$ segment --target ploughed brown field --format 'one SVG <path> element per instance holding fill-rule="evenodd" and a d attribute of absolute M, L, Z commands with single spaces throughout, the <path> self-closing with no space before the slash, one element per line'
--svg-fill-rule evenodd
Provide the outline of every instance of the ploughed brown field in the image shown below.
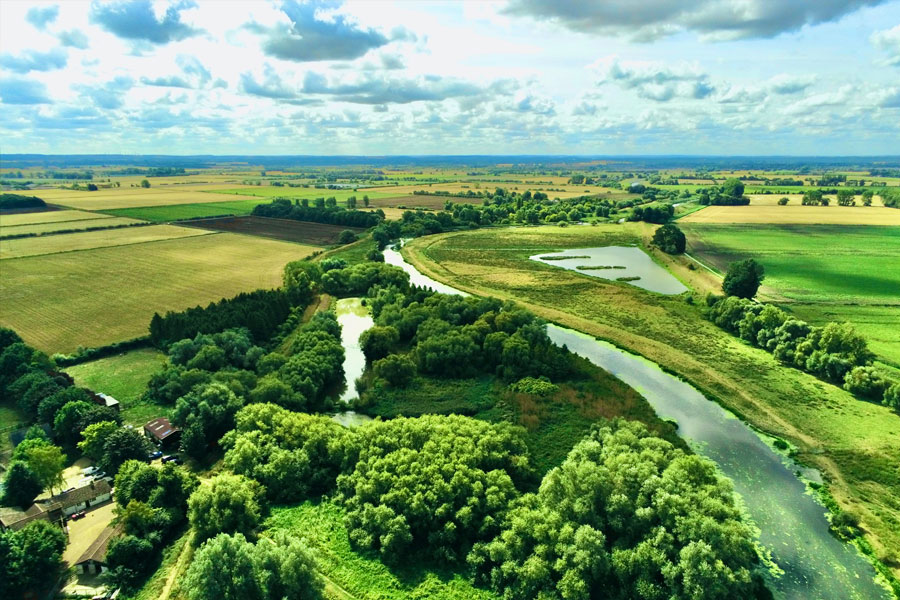
<path fill-rule="evenodd" d="M 362 229 L 344 226 L 292 220 L 251 216 L 235 216 L 193 220 L 179 223 L 183 225 L 211 230 L 246 234 L 263 237 L 312 245 L 329 245 L 337 243 L 340 233 L 345 230 L 350 230 L 358 234 Z"/>

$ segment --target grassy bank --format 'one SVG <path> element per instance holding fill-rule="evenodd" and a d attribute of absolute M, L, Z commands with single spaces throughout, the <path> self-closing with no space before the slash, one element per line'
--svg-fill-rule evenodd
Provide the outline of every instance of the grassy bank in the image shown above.
<path fill-rule="evenodd" d="M 514 300 L 544 318 L 612 342 L 621 347 L 644 356 L 691 382 L 709 397 L 715 399 L 762 430 L 792 441 L 798 448 L 798 459 L 824 471 L 839 507 L 858 514 L 877 556 L 900 574 L 897 551 L 900 546 L 900 480 L 895 461 L 900 452 L 900 417 L 882 406 L 860 401 L 837 387 L 777 363 L 768 353 L 747 345 L 703 319 L 698 305 L 688 303 L 683 296 L 667 297 L 621 283 L 609 282 L 528 260 L 531 255 L 573 248 L 645 242 L 653 228 L 642 224 L 574 228 L 540 227 L 444 234 L 417 239 L 406 247 L 404 256 L 424 274 L 468 292 Z M 701 269 L 689 270 L 687 260 L 654 253 L 654 257 L 696 290 L 713 288 L 715 278 Z"/>

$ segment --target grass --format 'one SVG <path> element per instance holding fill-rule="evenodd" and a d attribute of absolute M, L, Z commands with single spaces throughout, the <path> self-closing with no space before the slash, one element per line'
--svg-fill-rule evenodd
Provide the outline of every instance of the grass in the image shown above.
<path fill-rule="evenodd" d="M 206 192 L 232 187 L 228 185 L 215 184 L 213 185 L 181 186 L 141 188 L 119 188 L 103 189 L 93 192 L 61 189 L 35 190 L 36 194 L 48 203 L 76 209 L 101 211 L 122 208 L 217 202 L 224 201 L 221 197 Z"/>
<path fill-rule="evenodd" d="M 40 212 L 4 214 L 0 215 L 0 227 L 4 228 L 9 227 L 16 227 L 24 225 L 33 225 L 101 218 L 105 217 L 105 215 L 89 212 L 74 210 L 60 210 Z"/>
<path fill-rule="evenodd" d="M 110 217 L 106 215 L 97 215 L 98 218 L 69 221 L 23 225 L 10 227 L 6 226 L 0 228 L 0 235 L 5 236 L 28 234 L 35 234 L 40 235 L 62 231 L 70 232 L 96 228 L 109 228 L 140 223 L 142 222 L 134 219 Z"/>
<path fill-rule="evenodd" d="M 799 225 L 771 226 L 682 224 L 688 239 L 688 252 L 723 273 L 730 262 L 753 257 L 766 268 L 765 292 L 799 317 L 817 324 L 829 321 L 850 321 L 870 340 L 873 351 L 895 365 L 900 365 L 900 337 L 896 333 L 900 328 L 900 269 L 897 265 L 900 242 L 900 227 Z"/>
<path fill-rule="evenodd" d="M 896 483 L 896 457 L 900 455 L 900 417 L 885 407 L 855 399 L 845 391 L 799 371 L 778 364 L 768 352 L 748 346 L 704 319 L 699 306 L 686 303 L 683 298 L 662 296 L 528 260 L 529 256 L 572 248 L 643 242 L 646 248 L 654 227 L 642 224 L 563 229 L 552 227 L 486 230 L 430 236 L 412 241 L 404 250 L 406 258 L 427 275 L 468 292 L 517 301 L 543 318 L 612 342 L 621 347 L 644 356 L 689 381 L 710 398 L 715 399 L 759 429 L 792 442 L 798 449 L 797 459 L 823 471 L 841 508 L 858 513 L 877 556 L 888 561 L 900 544 L 900 497 Z M 652 256 L 679 275 L 687 273 L 685 258 L 673 258 L 648 248 Z M 889 567 L 900 574 L 900 564 L 892 562 Z M 704 277 L 698 271 L 690 277 Z"/>
<path fill-rule="evenodd" d="M 173 205 L 114 209 L 106 211 L 106 214 L 155 222 L 165 222 L 225 215 L 246 215 L 251 213 L 254 207 L 264 201 L 258 198 L 224 202 L 210 202 L 194 204 L 179 204 Z"/>
<path fill-rule="evenodd" d="M 145 348 L 127 352 L 123 354 L 95 360 L 70 367 L 64 370 L 75 379 L 76 385 L 87 387 L 97 392 L 103 392 L 116 398 L 120 403 L 121 413 L 125 423 L 141 427 L 148 421 L 160 416 L 169 416 L 172 407 L 161 407 L 143 402 L 139 399 L 146 388 L 151 375 L 160 370 L 166 359 L 164 354 L 155 349 Z"/>
<path fill-rule="evenodd" d="M 679 218 L 679 224 L 696 223 L 751 224 L 812 224 L 835 225 L 900 225 L 900 210 L 883 207 L 802 206 L 797 204 L 790 204 L 786 206 L 769 205 L 765 206 L 710 206 Z"/>
<path fill-rule="evenodd" d="M 89 250 L 106 247 L 114 247 L 181 238 L 208 235 L 209 231 L 166 225 L 116 229 L 14 239 L 0 240 L 0 259 L 4 260 Z"/>
<path fill-rule="evenodd" d="M 124 594 L 120 596 L 124 600 L 161 600 L 170 577 L 177 579 L 178 573 L 183 574 L 189 564 L 188 558 L 181 560 L 182 555 L 186 553 L 192 554 L 192 550 L 188 542 L 191 536 L 191 532 L 187 532 L 164 549 L 163 548 L 161 563 L 154 573 L 146 580 L 143 586 L 132 594 Z M 175 594 L 169 596 L 175 598 L 184 597 Z"/>
<path fill-rule="evenodd" d="M 318 504 L 308 502 L 295 507 L 276 507 L 264 525 L 263 535 L 272 535 L 283 531 L 292 537 L 303 538 L 315 557 L 318 570 L 326 583 L 326 597 L 330 599 L 384 600 L 409 600 L 425 598 L 440 598 L 444 600 L 490 600 L 498 597 L 486 590 L 476 588 L 462 572 L 445 569 L 438 569 L 419 564 L 406 564 L 394 570 L 386 566 L 376 557 L 360 554 L 354 551 L 349 542 L 343 509 L 330 502 L 324 501 Z"/>
<path fill-rule="evenodd" d="M 0 324 L 14 329 L 30 344 L 49 353 L 70 353 L 79 346 L 94 347 L 145 335 L 153 313 L 184 309 L 235 295 L 240 292 L 280 286 L 283 265 L 301 258 L 316 250 L 310 246 L 227 233 L 211 233 L 200 236 L 2 261 L 3 275 L 0 279 Z"/>

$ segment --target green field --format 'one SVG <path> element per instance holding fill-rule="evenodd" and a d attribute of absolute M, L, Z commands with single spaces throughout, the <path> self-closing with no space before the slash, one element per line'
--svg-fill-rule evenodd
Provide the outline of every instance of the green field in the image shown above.
<path fill-rule="evenodd" d="M 151 375 L 161 369 L 166 360 L 165 355 L 156 349 L 146 348 L 130 351 L 126 353 L 80 364 L 63 370 L 73 377 L 77 385 L 110 395 L 119 400 L 122 415 L 124 422 L 138 427 L 158 416 L 169 416 L 172 407 L 162 407 L 141 402 L 140 397 L 145 390 Z"/>
<path fill-rule="evenodd" d="M 245 215 L 250 214 L 255 206 L 265 201 L 254 199 L 222 202 L 160 206 L 154 206 L 105 210 L 105 214 L 155 222 L 168 222 L 188 219 L 226 215 Z"/>
<path fill-rule="evenodd" d="M 263 536 L 285 531 L 292 537 L 302 538 L 314 552 L 318 570 L 325 580 L 327 598 L 337 600 L 349 599 L 364 600 L 409 600 L 431 598 L 446 600 L 486 600 L 499 598 L 488 591 L 474 587 L 464 571 L 456 572 L 445 569 L 432 569 L 420 564 L 409 564 L 393 569 L 386 566 L 377 558 L 360 555 L 351 548 L 344 522 L 344 510 L 330 502 L 324 501 L 318 504 L 308 502 L 294 507 L 280 507 L 273 509 L 271 517 L 265 522 Z"/>
<path fill-rule="evenodd" d="M 801 318 L 819 324 L 829 321 L 849 321 L 870 339 L 872 349 L 890 363 L 900 365 L 900 278 L 900 227 L 801 225 L 721 225 L 682 223 L 681 227 L 688 237 L 688 253 L 723 273 L 730 262 L 753 257 L 766 268 L 765 291 Z"/>
<path fill-rule="evenodd" d="M 668 297 L 530 261 L 528 256 L 565 249 L 644 242 L 652 229 L 635 224 L 571 228 L 548 227 L 487 230 L 429 236 L 412 241 L 403 251 L 408 260 L 429 276 L 471 293 L 513 300 L 546 319 L 610 341 L 623 348 L 642 355 L 690 381 L 708 397 L 717 400 L 760 429 L 795 443 L 799 459 L 822 470 L 831 483 L 831 490 L 842 508 L 859 513 L 877 556 L 890 561 L 900 543 L 900 483 L 895 461 L 900 452 L 900 416 L 882 406 L 856 399 L 843 390 L 797 370 L 778 364 L 769 353 L 746 344 L 702 318 L 699 296 L 692 305 L 680 297 Z M 677 272 L 685 260 L 653 252 L 654 258 Z"/>
<path fill-rule="evenodd" d="M 355 195 L 358 201 L 358 206 L 362 206 L 362 199 L 365 194 L 371 198 L 386 198 L 407 195 L 411 192 L 405 190 L 399 191 L 390 186 L 383 189 L 364 188 L 356 190 L 351 188 L 337 189 L 310 188 L 277 186 L 259 186 L 232 189 L 216 190 L 210 193 L 225 194 L 233 194 L 246 196 L 250 195 L 268 199 L 283 197 L 292 199 L 296 198 L 300 199 L 305 198 L 310 199 L 335 197 L 339 205 L 343 205 L 347 198 Z"/>

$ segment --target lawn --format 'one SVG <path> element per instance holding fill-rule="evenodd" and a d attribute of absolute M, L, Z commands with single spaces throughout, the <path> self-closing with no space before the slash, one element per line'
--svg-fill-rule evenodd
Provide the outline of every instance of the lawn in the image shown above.
<path fill-rule="evenodd" d="M 409 564 L 393 569 L 386 566 L 376 557 L 359 554 L 352 549 L 348 537 L 343 509 L 331 502 L 324 501 L 317 504 L 309 502 L 293 507 L 276 507 L 264 525 L 263 536 L 283 532 L 293 537 L 304 539 L 316 559 L 317 567 L 325 582 L 326 597 L 335 600 L 351 599 L 364 600 L 409 600 L 427 598 L 439 598 L 443 600 L 486 600 L 499 598 L 486 590 L 476 588 L 462 572 L 445 569 L 436 569 L 420 564 Z"/>
<path fill-rule="evenodd" d="M 165 355 L 157 350 L 150 348 L 141 348 L 122 354 L 80 364 L 63 370 L 73 377 L 77 385 L 110 395 L 119 400 L 124 422 L 138 427 L 159 416 L 169 416 L 172 407 L 161 408 L 155 405 L 141 402 L 140 397 L 145 390 L 151 375 L 158 371 L 166 361 Z"/>
<path fill-rule="evenodd" d="M 92 347 L 145 335 L 152 315 L 209 303 L 241 292 L 280 286 L 283 264 L 310 254 L 315 247 L 228 233 L 210 233 L 200 236 L 2 261 L 3 275 L 0 279 L 0 324 L 14 329 L 30 344 L 49 353 L 70 353 L 79 346 Z"/>
<path fill-rule="evenodd" d="M 211 233 L 205 230 L 165 225 L 158 225 L 145 227 L 125 228 L 34 237 L 0 240 L 0 259 L 7 260 L 96 249 L 101 248 L 141 244 L 165 240 L 206 235 Z"/>
<path fill-rule="evenodd" d="M 680 297 L 668 297 L 527 260 L 531 255 L 573 248 L 646 242 L 654 228 L 641 224 L 569 228 L 548 227 L 480 230 L 423 237 L 409 243 L 404 250 L 406 258 L 427 275 L 468 292 L 514 300 L 548 320 L 591 334 L 644 356 L 691 382 L 710 398 L 715 399 L 762 430 L 795 443 L 800 460 L 823 470 L 841 507 L 859 514 L 877 555 L 889 559 L 900 545 L 900 482 L 895 461 L 900 452 L 900 416 L 879 405 L 857 400 L 845 391 L 792 368 L 779 365 L 769 353 L 746 344 L 702 318 L 699 298 L 691 305 Z M 686 272 L 684 258 L 672 258 L 652 250 L 653 257 L 680 275 Z M 896 562 L 890 566 L 900 573 Z"/>

